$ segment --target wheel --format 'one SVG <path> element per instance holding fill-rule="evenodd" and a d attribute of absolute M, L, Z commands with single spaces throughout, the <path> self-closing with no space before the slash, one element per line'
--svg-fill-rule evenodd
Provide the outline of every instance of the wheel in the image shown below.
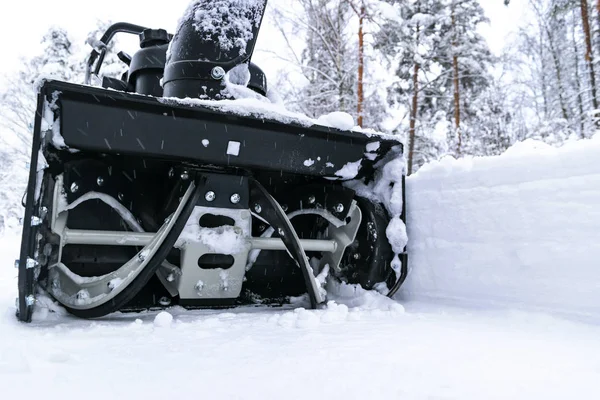
<path fill-rule="evenodd" d="M 389 290 L 395 284 L 395 275 L 391 265 L 394 255 L 386 235 L 386 230 L 390 220 L 387 212 L 381 204 L 372 202 L 364 198 L 357 197 L 355 198 L 362 213 L 362 220 L 355 240 L 345 251 L 340 264 L 340 273 L 337 277 L 348 284 L 359 284 L 367 290 L 372 290 L 378 283 L 385 282 Z"/>

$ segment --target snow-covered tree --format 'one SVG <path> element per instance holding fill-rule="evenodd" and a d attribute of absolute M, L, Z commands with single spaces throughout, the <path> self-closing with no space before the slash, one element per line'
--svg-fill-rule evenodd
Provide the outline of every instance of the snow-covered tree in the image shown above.
<path fill-rule="evenodd" d="M 22 59 L 22 69 L 6 77 L 6 90 L 0 93 L 0 188 L 0 204 L 6 212 L 0 216 L 4 220 L 14 220 L 22 211 L 20 203 L 27 181 L 27 168 L 31 152 L 31 142 L 37 102 L 37 89 L 43 79 L 54 79 L 83 84 L 87 55 L 90 49 L 77 46 L 64 28 L 53 26 L 41 37 L 42 51 L 30 59 Z M 102 31 L 108 25 L 100 23 L 98 29 Z M 116 56 L 110 56 L 107 59 L 109 66 Z M 109 67 L 104 72 L 116 71 Z"/>
<path fill-rule="evenodd" d="M 452 93 L 451 106 L 451 112 L 454 129 L 449 139 L 449 147 L 452 154 L 459 156 L 464 154 L 479 155 L 479 150 L 483 147 L 477 142 L 484 141 L 495 141 L 495 136 L 499 134 L 490 127 L 485 127 L 477 125 L 487 119 L 481 119 L 482 109 L 476 106 L 480 103 L 479 97 L 486 94 L 492 79 L 490 72 L 494 62 L 491 52 L 485 40 L 478 32 L 478 25 L 489 22 L 478 2 L 474 0 L 444 0 L 439 31 L 439 40 L 436 44 L 439 54 L 437 61 L 444 72 L 441 81 L 446 93 Z M 484 138 L 484 135 L 492 135 L 492 138 Z M 486 102 L 494 100 L 488 96 Z"/>
<path fill-rule="evenodd" d="M 379 2 L 372 0 L 337 0 L 333 1 L 317 0 L 296 0 L 293 7 L 275 6 L 274 19 L 289 47 L 287 61 L 296 68 L 290 79 L 280 79 L 282 96 L 289 107 L 315 117 L 335 111 L 343 111 L 352 115 L 358 123 L 362 118 L 364 127 L 380 129 L 380 125 L 386 116 L 387 108 L 383 96 L 385 95 L 379 73 L 374 72 L 377 67 L 372 48 L 371 32 L 376 28 L 377 24 L 374 20 L 377 9 L 373 6 Z M 299 44 L 298 37 L 303 39 Z M 361 29 L 361 15 L 363 24 Z"/>
<path fill-rule="evenodd" d="M 436 60 L 439 56 L 435 41 L 439 41 L 439 15 L 443 7 L 439 0 L 408 1 L 388 0 L 390 6 L 388 10 L 390 18 L 385 21 L 376 37 L 376 46 L 382 53 L 386 54 L 390 68 L 395 72 L 396 77 L 388 89 L 390 106 L 398 111 L 399 123 L 394 130 L 396 134 L 406 134 L 408 147 L 408 168 L 409 174 L 415 170 L 414 166 L 420 165 L 444 151 L 445 137 L 442 141 L 434 133 L 447 126 L 439 121 L 446 118 L 446 111 L 439 107 L 439 101 L 443 96 L 439 82 L 443 72 Z"/>

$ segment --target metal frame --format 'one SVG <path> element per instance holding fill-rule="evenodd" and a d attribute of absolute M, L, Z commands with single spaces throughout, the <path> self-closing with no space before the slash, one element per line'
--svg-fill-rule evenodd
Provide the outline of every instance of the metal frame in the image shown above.
<path fill-rule="evenodd" d="M 39 157 L 42 139 L 41 134 L 41 128 L 42 114 L 44 111 L 45 97 L 43 92 L 38 94 L 37 107 L 35 117 L 28 186 L 26 196 L 25 209 L 22 234 L 20 257 L 18 261 L 18 268 L 19 272 L 18 281 L 19 296 L 18 299 L 17 316 L 20 321 L 26 322 L 30 322 L 33 314 L 33 306 L 35 302 L 35 288 L 36 246 L 37 226 L 31 223 L 34 217 L 34 212 L 39 206 L 37 199 L 35 199 L 36 188 L 38 180 L 38 173 L 45 173 L 42 171 L 38 171 Z"/>
<path fill-rule="evenodd" d="M 66 228 L 62 231 L 64 236 L 63 244 L 86 245 L 125 246 L 133 247 L 146 246 L 151 242 L 156 233 L 144 232 L 104 231 L 92 230 L 77 230 Z M 248 239 L 251 250 L 261 250 L 286 251 L 285 243 L 279 238 L 272 238 L 252 237 Z M 338 247 L 337 243 L 333 240 L 300 239 L 299 241 L 305 251 L 330 252 L 335 252 Z"/>
<path fill-rule="evenodd" d="M 181 211 L 195 188 L 191 183 L 177 210 L 156 233 L 85 230 L 74 230 L 66 227 L 70 205 L 63 210 L 58 209 L 64 189 L 62 175 L 58 175 L 54 186 L 52 212 L 50 218 L 50 230 L 60 238 L 57 262 L 49 267 L 49 292 L 64 305 L 75 310 L 88 310 L 106 303 L 123 291 L 144 268 L 180 216 Z M 188 219 L 186 224 L 197 224 L 203 214 L 221 215 L 234 218 L 235 225 L 243 234 L 245 244 L 240 252 L 234 255 L 235 262 L 230 269 L 203 270 L 196 265 L 202 255 L 211 254 L 211 249 L 203 243 L 180 241 L 174 246 L 182 249 L 181 266 L 177 267 L 165 262 L 156 274 L 172 296 L 179 295 L 182 300 L 209 299 L 230 299 L 239 297 L 251 250 L 272 250 L 287 251 L 292 255 L 300 251 L 302 260 L 306 260 L 305 251 L 317 251 L 330 254 L 320 268 L 329 267 L 336 269 L 347 246 L 354 240 L 361 222 L 360 210 L 354 201 L 349 212 L 351 222 L 345 225 L 340 221 L 332 226 L 332 239 L 323 240 L 290 238 L 290 233 L 296 235 L 288 218 L 272 197 L 265 197 L 260 200 L 264 205 L 263 216 L 267 215 L 267 200 L 274 202 L 278 209 L 272 210 L 269 219 L 274 222 L 274 213 L 281 212 L 289 225 L 278 228 L 283 238 L 251 237 L 251 212 L 247 209 L 226 209 L 197 206 Z M 145 247 L 137 255 L 116 271 L 100 277 L 84 278 L 73 273 L 61 262 L 62 248 L 68 244 Z M 311 266 L 299 264 L 309 274 L 310 280 L 307 284 L 310 293 L 314 294 L 315 306 L 326 302 Z M 290 242 L 299 247 L 290 251 Z M 322 214 L 323 210 L 315 209 L 314 213 Z M 281 226 L 276 220 L 273 226 Z M 253 196 L 258 199 L 255 189 Z"/>
<path fill-rule="evenodd" d="M 107 303 L 119 294 L 138 276 L 155 254 L 177 221 L 195 189 L 195 184 L 191 182 L 176 211 L 153 237 L 151 241 L 133 258 L 116 271 L 100 277 L 84 278 L 74 274 L 59 259 L 58 263 L 49 267 L 49 283 L 48 291 L 63 304 L 73 309 L 80 310 L 88 310 Z M 57 221 L 67 217 L 61 214 Z M 64 240 L 61 240 L 61 249 L 64 245 Z"/>

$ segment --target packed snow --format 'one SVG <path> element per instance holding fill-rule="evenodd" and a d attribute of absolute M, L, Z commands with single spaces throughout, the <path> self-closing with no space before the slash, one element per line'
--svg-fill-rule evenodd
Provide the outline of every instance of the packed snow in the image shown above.
<path fill-rule="evenodd" d="M 4 267 L 0 271 L 0 338 L 0 386 L 4 399 L 20 396 L 27 387 L 27 396 L 60 399 L 67 393 L 81 393 L 91 400 L 111 397 L 157 399 L 172 396 L 174 390 L 180 393 L 199 393 L 211 399 L 395 398 L 414 399 L 534 399 L 593 398 L 600 375 L 600 328 L 543 314 L 534 314 L 511 310 L 482 310 L 453 308 L 446 305 L 411 302 L 398 303 L 372 292 L 357 291 L 352 287 L 337 288 L 336 298 L 324 310 L 247 308 L 218 311 L 188 311 L 175 307 L 165 311 L 136 314 L 117 314 L 98 321 L 82 321 L 66 315 L 44 298 L 31 325 L 19 324 L 14 317 L 14 299 L 16 292 L 16 273 L 11 261 L 17 254 L 18 238 L 8 235 L 0 243 L 0 253 Z M 44 305 L 54 308 L 51 313 Z"/>
<path fill-rule="evenodd" d="M 558 149 L 537 141 L 528 140 L 514 146 L 501 156 L 483 158 L 445 159 L 426 165 L 407 180 L 407 205 L 410 264 L 410 273 L 403 292 L 405 298 L 479 304 L 509 304 L 513 306 L 594 317 L 600 316 L 600 160 L 600 133 L 592 139 L 569 142 Z"/>
<path fill-rule="evenodd" d="M 246 239 L 250 234 L 250 229 L 247 223 L 244 222 L 236 211 L 222 210 L 220 215 L 234 219 L 236 222 L 236 226 L 224 226 L 213 228 L 201 227 L 199 223 L 206 210 L 197 207 L 192 213 L 187 222 L 178 240 L 174 246 L 178 248 L 185 248 L 186 245 L 192 243 L 200 243 L 207 247 L 210 251 L 219 254 L 223 254 L 232 255 L 240 253 L 247 245 Z"/>

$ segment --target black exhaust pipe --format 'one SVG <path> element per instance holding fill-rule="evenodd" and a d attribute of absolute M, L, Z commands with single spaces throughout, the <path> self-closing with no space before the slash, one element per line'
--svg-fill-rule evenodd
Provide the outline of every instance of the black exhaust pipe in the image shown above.
<path fill-rule="evenodd" d="M 268 0 L 194 0 L 186 11 L 169 46 L 163 82 L 164 97 L 215 99 L 228 98 L 223 80 L 226 73 L 235 67 L 245 64 L 249 67 Z"/>

